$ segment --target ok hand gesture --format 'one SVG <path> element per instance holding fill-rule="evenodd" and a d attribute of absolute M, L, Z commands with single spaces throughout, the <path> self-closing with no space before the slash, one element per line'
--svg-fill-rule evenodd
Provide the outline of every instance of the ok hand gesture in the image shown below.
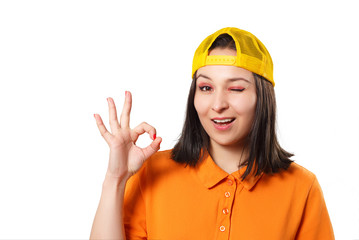
<path fill-rule="evenodd" d="M 102 136 L 110 147 L 110 155 L 107 173 L 110 177 L 127 178 L 139 170 L 145 160 L 160 149 L 160 144 L 162 140 L 160 137 L 156 137 L 156 129 L 145 122 L 142 123 L 133 129 L 130 129 L 129 123 L 130 121 L 130 113 L 132 105 L 132 96 L 130 92 L 126 91 L 125 96 L 125 100 L 119 123 L 117 117 L 117 113 L 115 104 L 112 98 L 108 98 L 109 112 L 109 118 L 111 134 L 106 128 L 99 114 L 94 114 L 98 128 Z M 141 135 L 146 132 L 148 133 L 153 141 L 150 145 L 145 148 L 141 148 L 135 145 L 138 138 Z"/>

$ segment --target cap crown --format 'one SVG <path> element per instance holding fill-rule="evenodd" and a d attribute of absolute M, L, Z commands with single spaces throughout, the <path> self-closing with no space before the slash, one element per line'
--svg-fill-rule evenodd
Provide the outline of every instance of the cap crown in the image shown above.
<path fill-rule="evenodd" d="M 274 86 L 275 84 L 273 78 L 273 64 L 271 56 L 264 45 L 259 39 L 249 32 L 236 28 L 228 27 L 219 30 L 204 39 L 197 49 L 193 58 L 192 73 L 192 79 L 195 72 L 200 68 L 207 65 L 230 65 L 243 68 L 262 76 L 271 82 Z M 227 33 L 234 39 L 237 52 L 237 56 L 208 56 L 208 50 L 219 35 Z"/>

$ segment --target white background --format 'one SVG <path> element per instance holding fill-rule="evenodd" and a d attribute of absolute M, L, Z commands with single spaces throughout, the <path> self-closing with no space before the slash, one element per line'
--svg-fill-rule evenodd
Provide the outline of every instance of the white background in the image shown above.
<path fill-rule="evenodd" d="M 112 97 L 121 112 L 125 89 L 133 93 L 131 124 L 133 128 L 144 120 L 155 127 L 162 138 L 161 150 L 172 148 L 181 131 L 189 87 L 193 54 L 200 42 L 211 33 L 223 27 L 232 26 L 252 32 L 266 45 L 274 60 L 274 74 L 278 113 L 278 134 L 281 145 L 295 155 L 292 159 L 316 174 L 321 185 L 337 239 L 359 239 L 359 121 L 358 66 L 359 46 L 357 1 L 260 1 L 160 1 L 0 1 L 0 227 L 0 239 L 41 239 L 85 239 L 89 237 L 93 220 L 99 201 L 108 161 L 109 148 L 97 129 L 93 113 L 99 113 L 108 126 L 107 97 Z M 138 142 L 143 147 L 149 143 L 149 137 L 145 134 Z"/>

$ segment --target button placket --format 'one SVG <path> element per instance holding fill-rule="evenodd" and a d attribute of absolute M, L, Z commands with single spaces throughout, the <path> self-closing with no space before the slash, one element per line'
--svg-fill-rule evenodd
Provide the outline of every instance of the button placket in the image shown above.
<path fill-rule="evenodd" d="M 223 214 L 227 215 L 229 213 L 229 209 L 227 208 L 223 208 L 222 211 Z"/>
<path fill-rule="evenodd" d="M 234 195 L 236 191 L 236 183 L 234 178 L 230 175 L 223 184 L 223 188 L 224 192 L 223 198 L 221 202 L 223 203 L 221 211 L 221 215 L 219 225 L 219 230 L 220 232 L 229 234 L 230 218 L 231 214 L 230 214 L 232 207 L 234 199 Z"/>
<path fill-rule="evenodd" d="M 226 198 L 229 198 L 231 195 L 229 191 L 226 191 L 228 192 L 224 192 L 226 193 L 224 194 Z"/>

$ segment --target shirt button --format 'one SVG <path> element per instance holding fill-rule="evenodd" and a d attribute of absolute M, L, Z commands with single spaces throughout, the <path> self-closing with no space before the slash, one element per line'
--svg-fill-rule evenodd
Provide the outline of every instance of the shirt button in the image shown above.
<path fill-rule="evenodd" d="M 223 226 L 220 226 L 220 231 L 223 231 L 221 232 L 225 231 L 225 226 L 221 225 Z"/>
<path fill-rule="evenodd" d="M 229 213 L 229 209 L 225 208 L 222 210 L 223 214 L 228 214 Z"/>
<path fill-rule="evenodd" d="M 225 192 L 225 197 L 229 198 L 230 196 L 230 192 Z"/>
<path fill-rule="evenodd" d="M 227 183 L 229 186 L 233 185 L 233 181 L 230 179 L 228 179 Z"/>

